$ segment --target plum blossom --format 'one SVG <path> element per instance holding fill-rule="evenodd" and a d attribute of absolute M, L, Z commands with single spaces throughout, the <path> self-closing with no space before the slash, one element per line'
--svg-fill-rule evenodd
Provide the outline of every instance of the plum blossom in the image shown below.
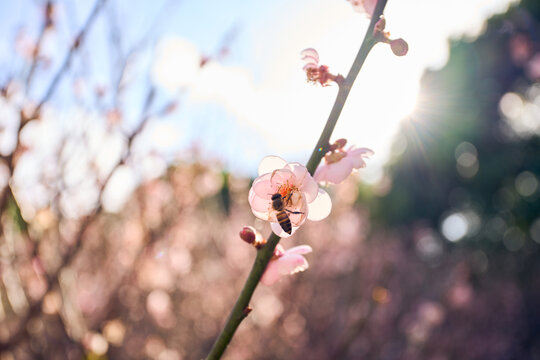
<path fill-rule="evenodd" d="M 270 261 L 261 279 L 262 284 L 269 286 L 280 280 L 280 277 L 284 275 L 289 275 L 306 270 L 310 266 L 303 255 L 312 252 L 312 248 L 307 245 L 296 246 L 286 250 L 279 244 L 278 244 L 275 249 L 273 258 Z"/>
<path fill-rule="evenodd" d="M 357 12 L 366 14 L 369 17 L 371 17 L 375 9 L 376 3 L 377 5 L 377 0 L 346 0 L 350 2 L 354 10 Z"/>
<path fill-rule="evenodd" d="M 279 157 L 273 156 L 266 156 L 259 165 L 259 177 L 255 179 L 249 193 L 249 201 L 253 214 L 260 219 L 271 222 L 271 227 L 274 233 L 281 237 L 287 237 L 293 234 L 307 219 L 315 221 L 321 220 L 327 217 L 331 209 L 331 199 L 325 191 L 319 188 L 317 183 L 304 166 L 298 163 L 289 163 Z M 283 201 L 285 212 L 292 226 L 292 230 L 289 234 L 279 223 L 277 216 L 280 212 L 273 207 L 272 196 L 279 193 Z"/>
<path fill-rule="evenodd" d="M 340 139 L 331 147 L 331 151 L 326 154 L 322 162 L 317 169 L 314 176 L 315 180 L 320 183 L 338 184 L 347 178 L 355 169 L 359 169 L 366 166 L 364 159 L 374 154 L 373 150 L 366 148 L 359 148 L 352 146 L 347 150 L 343 149 L 346 143 L 346 139 Z"/>
<path fill-rule="evenodd" d="M 319 57 L 318 52 L 312 48 L 308 48 L 303 50 L 300 54 L 302 59 L 305 63 L 303 69 L 306 73 L 308 82 L 316 83 L 319 82 L 323 86 L 328 86 L 333 81 L 339 84 L 343 81 L 343 77 L 340 75 L 335 75 L 329 72 L 329 69 L 327 65 L 319 65 Z"/>

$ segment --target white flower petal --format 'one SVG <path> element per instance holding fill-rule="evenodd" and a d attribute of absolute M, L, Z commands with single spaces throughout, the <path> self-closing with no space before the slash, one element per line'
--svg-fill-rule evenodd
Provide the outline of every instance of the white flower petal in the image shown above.
<path fill-rule="evenodd" d="M 263 158 L 259 166 L 258 170 L 258 174 L 261 175 L 268 173 L 270 173 L 276 169 L 280 169 L 286 166 L 287 165 L 287 161 L 277 156 L 268 156 L 264 158 Z"/>
<path fill-rule="evenodd" d="M 366 165 L 364 158 L 370 157 L 370 156 L 374 155 L 374 153 L 371 149 L 365 148 L 359 148 L 357 149 L 350 149 L 347 153 L 347 159 L 352 162 L 351 163 L 353 167 L 353 168 L 357 169 L 365 167 Z"/>
<path fill-rule="evenodd" d="M 292 171 L 287 168 L 284 168 L 273 171 L 270 178 L 271 182 L 272 188 L 277 190 L 277 187 L 288 182 L 292 185 L 296 185 L 297 183 L 296 177 L 294 175 Z"/>
<path fill-rule="evenodd" d="M 305 254 L 310 253 L 313 251 L 310 245 L 300 245 L 300 246 L 296 246 L 289 249 L 284 252 L 284 254 L 290 255 L 291 254 Z"/>
<path fill-rule="evenodd" d="M 352 172 L 353 168 L 352 163 L 348 157 L 347 157 L 335 163 L 325 165 L 321 165 L 327 167 L 327 169 L 324 177 L 322 180 L 328 183 L 335 184 L 339 184 L 349 176 Z"/>
<path fill-rule="evenodd" d="M 271 260 L 267 266 L 267 267 L 260 281 L 263 285 L 269 286 L 275 283 L 279 280 L 281 276 L 279 271 L 279 267 L 275 260 Z"/>
<path fill-rule="evenodd" d="M 284 253 L 286 254 L 276 260 L 277 265 L 280 275 L 289 275 L 306 270 L 309 266 L 308 262 L 302 255 L 296 254 L 290 254 Z"/>
<path fill-rule="evenodd" d="M 327 165 L 323 163 L 318 166 L 313 177 L 314 177 L 314 180 L 319 183 L 324 182 L 327 175 L 328 167 Z"/>
<path fill-rule="evenodd" d="M 317 199 L 308 205 L 309 209 L 307 216 L 308 220 L 317 221 L 321 220 L 325 218 L 329 215 L 331 211 L 332 205 L 331 199 L 327 192 L 320 188 L 318 194 Z"/>
<path fill-rule="evenodd" d="M 318 191 L 319 187 L 317 183 L 313 177 L 308 173 L 307 173 L 302 184 L 299 189 L 304 195 L 305 193 L 306 201 L 309 203 L 313 201 L 314 201 L 317 196 Z"/>
<path fill-rule="evenodd" d="M 269 221 L 269 210 L 271 207 L 271 203 L 269 200 L 258 197 L 255 193 L 252 188 L 249 192 L 248 200 L 252 211 L 255 216 L 263 220 Z"/>
<path fill-rule="evenodd" d="M 307 57 L 311 57 L 315 59 L 317 63 L 318 61 L 319 63 L 319 55 L 317 51 L 313 48 L 307 48 L 303 50 L 302 50 L 300 54 L 302 58 L 303 59 Z"/>
<path fill-rule="evenodd" d="M 255 180 L 251 188 L 257 196 L 270 201 L 272 196 L 277 190 L 277 188 L 273 187 L 270 178 L 270 174 L 265 174 Z"/>
<path fill-rule="evenodd" d="M 285 254 L 285 250 L 281 244 L 279 242 L 276 246 L 276 248 L 274 250 L 274 255 L 279 257 Z"/>
<path fill-rule="evenodd" d="M 301 59 L 306 62 L 306 65 L 311 65 L 316 68 L 318 67 L 318 60 L 312 57 L 308 56 L 304 57 Z"/>
<path fill-rule="evenodd" d="M 290 170 L 292 171 L 295 176 L 297 182 L 294 184 L 297 186 L 304 182 L 305 177 L 309 174 L 306 167 L 299 163 L 295 162 L 293 163 L 288 163 L 286 167 Z"/>
<path fill-rule="evenodd" d="M 299 227 L 293 226 L 292 229 L 291 234 L 286 233 L 281 227 L 279 223 L 277 222 L 272 222 L 270 223 L 272 231 L 278 236 L 282 238 L 286 238 L 292 236 Z"/>
<path fill-rule="evenodd" d="M 304 64 L 303 71 L 307 71 L 309 69 L 316 69 L 318 68 L 318 64 L 311 63 L 307 63 L 305 66 Z"/>

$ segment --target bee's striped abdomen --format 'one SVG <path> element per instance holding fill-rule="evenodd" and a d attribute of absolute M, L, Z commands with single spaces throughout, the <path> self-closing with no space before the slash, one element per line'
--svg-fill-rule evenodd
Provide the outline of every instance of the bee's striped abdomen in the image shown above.
<path fill-rule="evenodd" d="M 276 215 L 276 217 L 279 223 L 283 230 L 289 234 L 291 234 L 292 230 L 292 226 L 289 217 L 285 211 L 279 211 Z"/>

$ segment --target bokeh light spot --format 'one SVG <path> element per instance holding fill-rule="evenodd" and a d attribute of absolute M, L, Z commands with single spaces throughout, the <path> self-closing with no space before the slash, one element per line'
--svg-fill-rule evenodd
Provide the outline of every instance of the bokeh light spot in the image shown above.
<path fill-rule="evenodd" d="M 441 229 L 443 234 L 449 241 L 456 242 L 460 240 L 466 236 L 469 230 L 469 226 L 466 217 L 461 213 L 455 213 L 450 215 L 443 220 Z"/>
<path fill-rule="evenodd" d="M 515 182 L 515 186 L 517 191 L 521 196 L 525 197 L 529 197 L 535 194 L 538 189 L 538 180 L 534 174 L 528 171 L 524 171 L 517 176 Z"/>
<path fill-rule="evenodd" d="M 380 286 L 377 286 L 373 289 L 372 294 L 372 299 L 376 302 L 380 304 L 385 304 L 389 302 L 390 300 L 390 295 L 388 289 L 385 288 Z"/>
<path fill-rule="evenodd" d="M 532 224 L 530 228 L 530 235 L 531 237 L 535 242 L 540 244 L 540 218 L 537 218 Z"/>
<path fill-rule="evenodd" d="M 517 251 L 522 248 L 525 243 L 526 237 L 522 230 L 517 227 L 510 227 L 505 233 L 503 237 L 503 242 L 506 248 L 510 251 Z"/>

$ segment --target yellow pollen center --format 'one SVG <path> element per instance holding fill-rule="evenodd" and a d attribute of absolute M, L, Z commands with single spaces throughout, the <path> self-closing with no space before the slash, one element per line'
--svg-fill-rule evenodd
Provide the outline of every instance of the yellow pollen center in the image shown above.
<path fill-rule="evenodd" d="M 287 180 L 287 183 L 283 184 L 278 187 L 278 192 L 287 203 L 284 205 L 290 205 L 292 195 L 295 191 L 299 191 L 297 187 L 289 184 Z"/>

